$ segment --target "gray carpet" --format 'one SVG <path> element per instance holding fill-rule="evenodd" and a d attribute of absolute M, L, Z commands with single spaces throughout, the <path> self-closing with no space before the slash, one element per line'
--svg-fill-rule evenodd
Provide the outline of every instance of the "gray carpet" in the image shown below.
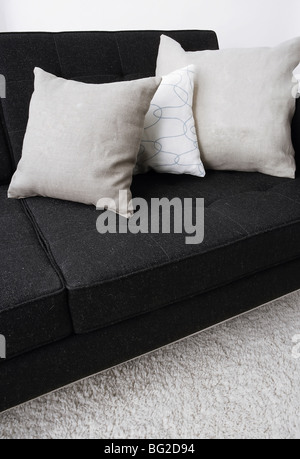
<path fill-rule="evenodd" d="M 90 378 L 0 415 L 0 438 L 164 438 L 168 439 L 195 438 L 300 438 L 300 344 L 300 290 L 284 298 L 194 336 Z"/>

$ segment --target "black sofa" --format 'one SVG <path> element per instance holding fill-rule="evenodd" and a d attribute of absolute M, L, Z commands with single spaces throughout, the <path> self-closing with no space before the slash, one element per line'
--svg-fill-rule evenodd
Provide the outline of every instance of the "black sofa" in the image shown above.
<path fill-rule="evenodd" d="M 208 171 L 205 180 L 186 175 L 147 174 L 133 178 L 132 194 L 149 200 L 153 197 L 181 198 L 200 197 L 205 199 L 205 239 L 201 245 L 185 245 L 185 234 L 99 234 L 95 228 L 99 211 L 89 206 L 46 198 L 34 198 L 18 201 L 7 199 L 7 189 L 13 172 L 21 156 L 22 143 L 28 118 L 28 109 L 33 87 L 33 68 L 37 66 L 56 75 L 85 82 L 100 83 L 145 77 L 154 75 L 160 31 L 128 31 L 124 32 L 18 33 L 0 33 L 0 72 L 7 80 L 7 98 L 1 100 L 0 148 L 0 333 L 6 337 L 8 358 L 0 361 L 0 411 L 4 410 L 199 331 L 300 288 L 300 177 L 293 180 L 253 173 Z M 186 50 L 218 49 L 216 33 L 209 31 L 173 31 L 164 33 L 179 41 Z M 300 108 L 294 117 L 292 134 L 298 162 L 300 157 Z"/>

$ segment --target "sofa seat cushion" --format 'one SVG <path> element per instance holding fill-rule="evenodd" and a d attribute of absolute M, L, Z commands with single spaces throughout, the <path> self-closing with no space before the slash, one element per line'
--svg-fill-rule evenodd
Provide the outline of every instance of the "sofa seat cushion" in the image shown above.
<path fill-rule="evenodd" d="M 135 177 L 132 188 L 133 195 L 149 200 L 153 197 L 181 198 L 200 197 L 205 199 L 205 237 L 203 243 L 198 245 L 185 245 L 185 234 L 99 234 L 96 229 L 96 221 L 100 212 L 89 206 L 42 198 L 28 198 L 27 204 L 51 252 L 65 279 L 69 294 L 69 305 L 76 334 L 88 332 L 205 292 L 296 258 L 300 256 L 300 179 L 293 180 L 273 177 L 255 173 L 209 171 L 204 181 L 196 177 L 159 174 L 152 173 Z"/>
<path fill-rule="evenodd" d="M 68 308 L 66 291 L 59 274 L 55 270 L 46 254 L 30 221 L 24 210 L 22 202 L 7 199 L 7 187 L 0 186 L 0 257 L 1 261 L 0 278 L 0 334 L 5 335 L 7 348 L 7 359 L 21 353 L 70 335 L 72 328 Z"/>

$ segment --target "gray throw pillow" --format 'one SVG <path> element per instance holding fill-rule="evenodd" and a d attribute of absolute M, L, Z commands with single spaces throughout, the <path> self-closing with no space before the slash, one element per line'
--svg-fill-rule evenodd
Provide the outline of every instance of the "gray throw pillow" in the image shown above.
<path fill-rule="evenodd" d="M 8 192 L 8 198 L 23 198 L 37 195 L 97 205 L 100 199 L 103 206 L 107 198 L 107 207 L 126 217 L 131 215 L 128 206 L 131 196 L 130 189 L 133 171 L 139 149 L 144 127 L 144 120 L 151 101 L 160 83 L 161 78 L 149 78 L 126 82 L 103 84 L 87 84 L 59 78 L 36 67 L 35 72 L 35 87 L 30 105 L 29 118 L 24 141 L 22 156 L 11 182 Z M 127 200 L 119 200 L 119 191 L 127 191 Z M 116 203 L 116 210 L 111 205 L 111 199 Z"/>
<path fill-rule="evenodd" d="M 296 38 L 273 48 L 228 49 L 211 51 L 185 52 L 177 42 L 166 36 L 162 35 L 158 54 L 156 74 L 162 76 L 179 68 L 192 64 L 196 66 L 195 72 L 194 111 L 199 147 L 205 168 L 223 170 L 256 171 L 275 176 L 294 178 L 296 169 L 291 136 L 291 121 L 295 111 L 295 100 L 292 94 L 293 90 L 292 73 L 300 60 L 300 38 Z"/>

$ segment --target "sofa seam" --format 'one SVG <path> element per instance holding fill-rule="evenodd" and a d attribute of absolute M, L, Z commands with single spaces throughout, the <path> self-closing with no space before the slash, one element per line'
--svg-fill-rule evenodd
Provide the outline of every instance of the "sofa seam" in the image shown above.
<path fill-rule="evenodd" d="M 56 338 L 55 339 L 51 338 L 36 345 L 30 346 L 26 348 L 23 350 L 13 353 L 12 354 L 7 356 L 6 361 L 9 361 L 13 359 L 21 356 L 25 354 L 41 348 L 45 346 L 50 345 L 68 338 L 75 335 L 74 331 L 73 333 L 66 334 L 62 334 Z"/>
<path fill-rule="evenodd" d="M 117 281 L 125 279 L 129 277 L 141 274 L 145 272 L 149 271 L 149 268 L 145 268 L 132 273 L 126 274 L 99 282 L 78 287 L 71 287 L 66 280 L 66 287 L 71 290 L 74 291 L 82 290 L 93 287 L 98 287 L 108 283 Z M 205 254 L 220 250 L 220 249 L 230 247 L 230 246 L 248 239 L 250 239 L 256 236 L 268 233 L 274 231 L 274 229 L 268 229 L 261 232 L 257 232 L 251 235 L 247 234 L 247 235 L 235 241 L 223 244 L 213 248 L 206 251 Z M 162 263 L 153 267 L 154 268 L 161 268 L 176 263 L 194 258 L 204 254 L 193 254 L 188 256 L 176 259 Z M 285 228 L 300 224 L 300 219 L 297 220 L 288 224 L 288 225 L 284 224 L 276 227 L 275 231 Z"/>
<path fill-rule="evenodd" d="M 72 327 L 72 331 L 74 332 L 74 325 L 73 318 L 71 312 L 70 306 L 69 291 L 66 280 L 54 257 L 48 242 L 44 235 L 28 205 L 25 199 L 21 200 L 24 210 L 24 211 L 31 223 L 34 230 L 36 234 L 41 247 L 43 251 L 47 257 L 52 267 L 56 273 L 62 285 L 62 291 L 66 291 L 66 301 L 67 309 L 69 316 L 70 323 Z"/>
<path fill-rule="evenodd" d="M 53 40 L 56 51 L 57 56 L 59 65 L 60 67 L 60 71 L 62 77 L 63 75 L 63 70 L 62 63 L 58 49 L 56 38 L 57 35 L 54 32 L 53 35 Z M 58 32 L 57 34 L 59 34 Z"/>
<path fill-rule="evenodd" d="M 46 255 L 51 265 L 55 271 L 58 276 L 61 283 L 64 288 L 66 288 L 66 281 L 52 253 L 47 240 L 45 238 L 42 231 L 37 222 L 34 216 L 28 206 L 26 199 L 20 199 L 21 203 L 23 207 L 24 211 L 32 225 L 37 237 L 41 247 L 43 251 Z"/>
<path fill-rule="evenodd" d="M 123 60 L 122 60 L 120 48 L 119 44 L 118 37 L 119 32 L 118 31 L 115 35 L 115 40 L 119 56 L 120 63 L 121 67 L 122 75 L 123 76 L 125 75 L 124 70 Z"/>
<path fill-rule="evenodd" d="M 55 296 L 58 296 L 65 292 L 66 288 L 67 287 L 62 286 L 60 289 L 37 297 L 6 307 L 2 310 L 0 310 L 0 317 L 4 314 L 13 310 L 17 308 L 20 308 L 25 307 L 35 302 L 52 298 Z"/>
<path fill-rule="evenodd" d="M 260 189 L 251 190 L 245 191 L 241 191 L 237 193 L 231 194 L 224 197 L 220 197 L 220 198 L 215 200 L 208 205 L 207 204 L 206 209 L 212 208 L 214 211 L 213 206 L 219 202 L 226 200 L 239 196 L 244 195 L 250 195 L 260 193 L 269 193 L 280 194 L 273 190 L 282 185 L 285 182 L 282 182 L 277 184 L 268 187 L 268 188 L 262 190 Z M 287 199 L 291 200 L 292 199 L 282 194 L 281 195 Z M 293 200 L 296 204 L 300 204 L 298 201 Z M 229 171 L 221 171 L 224 172 L 231 172 Z"/>
<path fill-rule="evenodd" d="M 181 297 L 162 304 L 158 306 L 139 313 L 135 313 L 127 316 L 122 317 L 122 319 L 116 320 L 110 322 L 106 322 L 95 328 L 87 329 L 82 328 L 82 331 L 77 331 L 77 327 L 75 327 L 75 334 L 84 334 L 97 331 L 124 321 L 132 319 L 143 315 L 152 312 L 157 311 L 164 308 L 184 301 L 190 299 L 201 296 L 232 284 L 254 276 L 261 273 L 297 260 L 300 260 L 300 256 L 296 257 L 284 260 L 284 261 L 276 263 L 265 268 L 260 270 L 258 269 L 248 273 L 244 275 L 235 277 L 234 279 L 227 282 L 226 281 L 215 285 L 212 287 L 196 292 L 192 294 Z"/>
<path fill-rule="evenodd" d="M 255 193 L 267 193 L 271 192 L 275 194 L 278 194 L 291 201 L 297 203 L 295 204 L 300 205 L 300 202 L 297 201 L 284 195 L 271 190 L 282 184 L 278 184 L 264 190 L 244 191 L 223 197 L 218 198 L 206 206 L 205 205 L 205 209 L 219 214 L 231 221 L 242 229 L 247 234 L 244 238 L 255 236 L 259 234 L 263 234 L 264 232 L 273 231 L 273 229 L 268 229 L 260 233 L 256 233 L 250 236 L 246 228 L 244 228 L 241 224 L 236 221 L 215 208 L 216 204 L 224 200 L 230 199 L 237 196 Z M 300 222 L 300 219 L 290 223 L 288 225 L 284 224 L 280 226 L 276 227 L 276 229 L 280 228 Z M 88 232 L 93 231 L 89 229 L 72 234 L 74 236 Z M 55 244 L 65 239 L 63 238 L 56 239 L 52 241 L 52 244 Z M 153 237 L 150 238 L 159 246 Z M 39 198 L 42 196 L 34 196 Z M 195 255 L 191 255 L 192 258 Z M 54 198 L 48 198 L 51 199 L 56 199 Z M 168 260 L 170 258 L 167 256 Z M 147 234 L 150 236 L 150 233 Z M 179 261 L 183 259 L 179 259 Z"/>
<path fill-rule="evenodd" d="M 156 241 L 150 233 L 147 234 L 148 238 L 149 238 L 158 246 L 162 253 L 164 253 L 168 261 L 167 262 L 167 263 L 171 263 L 171 262 L 170 258 L 168 254 L 158 241 Z"/>
<path fill-rule="evenodd" d="M 218 214 L 222 216 L 222 218 L 224 218 L 232 222 L 240 228 L 250 237 L 250 235 L 247 229 L 239 223 L 234 219 L 227 215 L 223 213 L 219 209 L 211 208 L 210 210 L 217 213 Z M 215 202 L 217 203 L 219 200 Z"/>
<path fill-rule="evenodd" d="M 67 290 L 66 284 L 62 280 L 61 275 L 58 275 L 59 274 L 53 265 L 47 253 L 40 240 L 39 234 L 37 232 L 32 220 L 30 216 L 26 210 L 24 199 L 19 200 L 20 203 L 26 218 L 29 222 L 38 239 L 38 243 L 50 264 L 53 269 L 58 276 L 61 287 L 50 292 L 44 295 L 41 295 L 35 298 L 32 298 L 25 301 L 20 302 L 8 307 L 4 310 L 0 310 L 0 317 L 4 313 L 12 310 L 18 307 L 22 307 L 34 302 L 37 301 L 49 298 L 54 295 L 58 295 Z"/>
<path fill-rule="evenodd" d="M 300 205 L 300 201 L 297 200 L 290 197 L 283 195 L 285 194 L 280 193 L 277 191 L 273 191 L 273 193 L 283 197 L 299 205 Z"/>

